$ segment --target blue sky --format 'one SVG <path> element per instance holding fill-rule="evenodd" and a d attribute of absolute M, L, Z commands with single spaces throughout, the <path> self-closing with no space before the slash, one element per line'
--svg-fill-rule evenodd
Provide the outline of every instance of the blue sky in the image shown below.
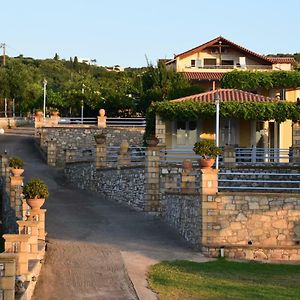
<path fill-rule="evenodd" d="M 1 3 L 1 18 L 0 43 L 7 43 L 7 55 L 14 56 L 21 54 L 36 58 L 52 58 L 56 52 L 63 58 L 67 58 L 76 56 L 86 58 L 96 59 L 98 64 L 108 66 L 118 64 L 124 66 L 146 66 L 146 55 L 150 61 L 155 63 L 158 58 L 170 58 L 174 54 L 182 52 L 216 37 L 222 35 L 236 43 L 261 54 L 276 53 L 291 53 L 300 52 L 300 0 L 294 0 L 225 0 L 187 0 L 183 1 L 175 0 L 153 0 L 149 1 L 137 0 L 54 0 L 50 1 L 26 0 L 12 0 Z"/>

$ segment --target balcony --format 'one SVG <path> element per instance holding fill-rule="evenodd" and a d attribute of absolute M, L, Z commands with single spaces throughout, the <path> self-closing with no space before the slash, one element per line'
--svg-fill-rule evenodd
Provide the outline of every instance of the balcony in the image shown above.
<path fill-rule="evenodd" d="M 195 72 L 199 71 L 203 72 L 207 71 L 210 72 L 213 70 L 217 70 L 220 72 L 226 72 L 234 69 L 239 70 L 264 70 L 264 71 L 268 70 L 272 70 L 272 65 L 242 65 L 244 66 L 236 65 L 206 65 L 202 66 L 185 66 L 183 70 L 181 71 L 195 71 Z"/>

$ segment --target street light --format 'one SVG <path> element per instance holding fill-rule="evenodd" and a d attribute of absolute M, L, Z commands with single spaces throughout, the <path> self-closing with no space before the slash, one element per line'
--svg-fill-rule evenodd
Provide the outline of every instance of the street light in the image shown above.
<path fill-rule="evenodd" d="M 44 91 L 43 106 L 43 116 L 45 119 L 46 113 L 46 93 L 47 81 L 45 78 L 43 82 L 44 87 Z"/>
<path fill-rule="evenodd" d="M 220 118 L 219 114 L 220 110 L 220 98 L 219 91 L 217 91 L 215 95 L 216 114 L 216 124 L 215 133 L 216 131 L 215 140 L 216 146 L 219 147 L 219 124 Z M 217 156 L 216 159 L 216 169 L 219 169 L 219 156 Z"/>
<path fill-rule="evenodd" d="M 81 124 L 83 124 L 83 113 L 84 105 L 84 101 L 82 98 L 81 103 Z M 84 94 L 84 90 L 85 86 L 83 83 L 82 88 L 82 94 Z"/>

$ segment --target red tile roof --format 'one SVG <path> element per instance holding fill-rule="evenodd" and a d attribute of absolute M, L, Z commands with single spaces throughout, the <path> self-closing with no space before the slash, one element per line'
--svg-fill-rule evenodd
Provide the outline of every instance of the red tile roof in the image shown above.
<path fill-rule="evenodd" d="M 175 56 L 175 58 L 180 57 L 180 58 L 184 58 L 192 54 L 196 53 L 214 45 L 218 45 L 219 42 L 229 45 L 253 57 L 254 57 L 265 64 L 271 65 L 272 63 L 268 58 L 262 55 L 260 55 L 254 52 L 236 44 L 228 40 L 221 36 L 218 37 L 208 42 L 196 47 L 189 50 L 181 53 Z"/>
<path fill-rule="evenodd" d="M 183 72 L 184 77 L 188 80 L 208 81 L 213 80 L 220 81 L 224 75 L 226 73 L 222 72 Z"/>
<path fill-rule="evenodd" d="M 260 95 L 245 91 L 236 89 L 219 89 L 217 90 L 211 91 L 194 95 L 189 96 L 177 99 L 171 100 L 171 102 L 182 102 L 192 100 L 190 101 L 201 102 L 210 102 L 214 103 L 217 97 L 219 96 L 220 102 L 275 102 L 279 100 L 275 99 L 261 95 Z"/>
<path fill-rule="evenodd" d="M 277 64 L 275 63 L 284 64 L 288 64 L 295 63 L 295 59 L 292 57 L 273 57 L 269 56 L 267 57 L 272 63 Z"/>

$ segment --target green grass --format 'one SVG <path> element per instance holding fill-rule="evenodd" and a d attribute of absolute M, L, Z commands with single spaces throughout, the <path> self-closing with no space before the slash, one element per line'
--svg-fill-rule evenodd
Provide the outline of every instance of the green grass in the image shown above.
<path fill-rule="evenodd" d="M 265 264 L 254 262 L 242 263 L 244 262 L 230 262 L 223 259 L 204 263 L 198 263 L 186 261 L 163 262 L 151 267 L 148 279 L 150 287 L 159 295 L 159 299 L 164 300 L 173 300 L 178 299 L 182 300 L 205 299 L 241 299 L 245 300 L 252 299 L 268 299 L 272 300 L 281 299 L 300 299 L 300 265 L 269 264 Z"/>

